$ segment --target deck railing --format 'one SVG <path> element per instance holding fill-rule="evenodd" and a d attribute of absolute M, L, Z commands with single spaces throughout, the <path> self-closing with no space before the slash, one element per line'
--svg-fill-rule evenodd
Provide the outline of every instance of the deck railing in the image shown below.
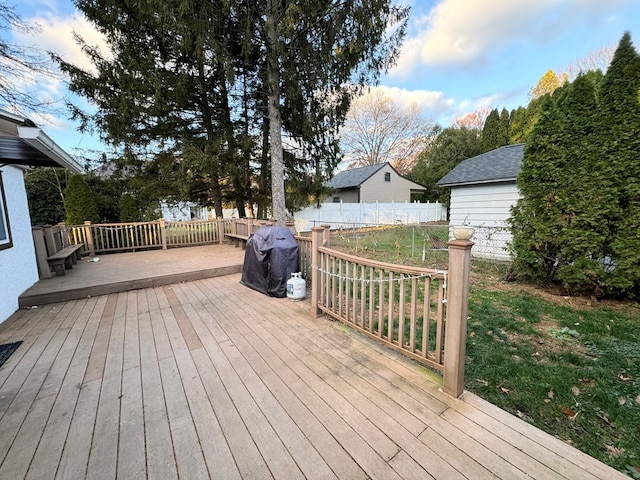
<path fill-rule="evenodd" d="M 182 222 L 166 222 L 161 219 L 156 221 L 144 222 L 93 224 L 87 221 L 82 225 L 68 225 L 64 226 L 69 244 L 85 243 L 85 251 L 92 255 L 115 252 L 123 252 L 158 248 L 163 249 L 174 247 L 202 245 L 220 243 L 224 240 L 224 234 L 230 231 L 231 220 L 221 220 Z"/>
<path fill-rule="evenodd" d="M 449 271 L 445 271 L 390 264 L 362 258 L 331 249 L 329 243 L 329 228 L 312 228 L 311 265 L 311 303 L 316 315 L 324 313 L 348 325 L 387 346 L 418 361 L 443 374 L 443 389 L 456 397 L 462 393 L 463 389 L 469 273 L 469 261 L 472 242 L 464 240 L 449 241 L 450 253 Z"/>

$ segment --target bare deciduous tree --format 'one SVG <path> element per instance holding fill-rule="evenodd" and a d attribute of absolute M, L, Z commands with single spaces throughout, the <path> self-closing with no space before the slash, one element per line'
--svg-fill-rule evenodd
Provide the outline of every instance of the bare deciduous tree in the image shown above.
<path fill-rule="evenodd" d="M 51 67 L 51 62 L 37 47 L 15 44 L 1 37 L 0 42 L 0 105 L 21 114 L 36 112 L 50 111 L 53 104 L 52 99 L 47 99 L 28 87 L 33 81 L 33 77 L 38 76 L 54 77 L 55 73 Z M 37 33 L 40 28 L 36 25 L 25 22 L 11 5 L 4 0 L 0 0 L 0 31 L 26 34 Z"/>
<path fill-rule="evenodd" d="M 427 146 L 434 133 L 434 123 L 424 118 L 421 108 L 414 103 L 405 109 L 396 104 L 393 99 L 377 89 L 368 94 L 354 99 L 340 134 L 341 145 L 351 168 L 389 162 L 402 174 L 408 173 L 412 168 L 418 156 Z"/>
<path fill-rule="evenodd" d="M 483 106 L 457 119 L 456 120 L 453 125 L 455 127 L 460 128 L 464 127 L 470 130 L 476 130 L 481 131 L 483 128 L 486 120 L 493 109 L 489 106 Z"/>

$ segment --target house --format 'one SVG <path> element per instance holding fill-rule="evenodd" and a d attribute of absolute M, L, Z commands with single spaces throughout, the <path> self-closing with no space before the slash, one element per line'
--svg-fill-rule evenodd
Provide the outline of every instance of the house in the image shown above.
<path fill-rule="evenodd" d="M 426 188 L 399 175 L 395 169 L 388 163 L 374 165 L 351 169 L 340 172 L 331 179 L 325 183 L 325 187 L 335 190 L 329 201 L 336 203 L 372 203 L 376 202 L 389 203 L 393 202 L 398 203 L 410 202 L 412 193 L 419 194 L 425 192 Z"/>
<path fill-rule="evenodd" d="M 506 260 L 510 258 L 506 248 L 512 238 L 506 221 L 510 216 L 510 210 L 520 196 L 515 182 L 521 167 L 525 144 L 515 144 L 501 147 L 486 153 L 464 160 L 437 182 L 440 187 L 451 187 L 450 214 L 450 225 L 470 224 L 476 229 L 473 239 L 476 244 L 474 251 L 475 256 Z"/>
<path fill-rule="evenodd" d="M 18 309 L 18 297 L 27 289 L 37 282 L 39 278 L 26 193 L 23 175 L 24 170 L 31 166 L 50 166 L 63 167 L 77 173 L 81 172 L 81 166 L 29 119 L 4 111 L 0 109 L 0 292 L 0 322 L 5 320 Z"/>

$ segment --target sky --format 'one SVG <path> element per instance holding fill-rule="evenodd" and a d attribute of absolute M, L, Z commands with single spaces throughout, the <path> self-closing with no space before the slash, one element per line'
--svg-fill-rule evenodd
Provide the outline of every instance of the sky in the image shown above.
<path fill-rule="evenodd" d="M 398 0 L 401 4 L 411 6 L 408 29 L 397 64 L 381 78 L 379 88 L 390 95 L 399 106 L 404 107 L 414 103 L 421 107 L 424 117 L 443 126 L 451 125 L 456 119 L 481 107 L 513 109 L 528 104 L 528 93 L 548 69 L 561 70 L 592 52 L 605 47 L 616 46 L 625 31 L 629 31 L 636 45 L 640 45 L 640 1 L 634 0 Z M 41 32 L 27 36 L 20 34 L 13 37 L 14 43 L 35 45 L 47 51 L 54 51 L 66 60 L 79 66 L 89 67 L 89 63 L 74 41 L 73 32 L 79 34 L 92 45 L 102 45 L 101 37 L 69 0 L 7 0 L 15 5 L 23 20 L 38 24 Z M 76 125 L 63 115 L 52 117 L 30 116 L 47 134 L 70 154 L 96 158 L 99 151 L 108 151 L 95 136 L 77 132 Z M 66 97 L 82 108 L 90 108 L 84 99 L 70 96 L 63 79 L 34 78 L 32 88 L 61 104 Z"/>

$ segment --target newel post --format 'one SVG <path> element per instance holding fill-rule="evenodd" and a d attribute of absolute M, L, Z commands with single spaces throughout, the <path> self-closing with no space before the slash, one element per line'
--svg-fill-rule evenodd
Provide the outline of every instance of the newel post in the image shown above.
<path fill-rule="evenodd" d="M 157 221 L 159 222 L 160 234 L 161 239 L 162 249 L 167 249 L 167 242 L 166 227 L 166 223 L 164 218 L 161 218 Z"/>
<path fill-rule="evenodd" d="M 443 391 L 457 398 L 464 392 L 464 385 L 465 351 L 466 345 L 469 286 L 471 249 L 474 243 L 469 240 L 459 240 L 455 239 L 448 242 L 449 250 L 449 263 L 447 293 L 446 326 L 445 337 L 444 365 L 443 380 Z"/>
<path fill-rule="evenodd" d="M 318 303 L 320 298 L 321 287 L 320 256 L 319 248 L 323 245 L 323 237 L 325 229 L 322 227 L 313 227 L 311 230 L 311 237 L 312 241 L 311 250 L 311 294 L 312 314 L 316 317 L 320 316 L 321 311 L 318 307 Z"/>
<path fill-rule="evenodd" d="M 216 221 L 216 230 L 218 238 L 217 237 L 217 242 L 218 244 L 222 244 L 224 239 L 224 228 L 225 224 L 223 218 L 217 218 Z"/>
<path fill-rule="evenodd" d="M 51 278 L 51 272 L 47 260 L 47 250 L 45 242 L 44 231 L 42 227 L 38 226 L 33 226 L 32 229 L 36 259 L 40 278 Z"/>
<path fill-rule="evenodd" d="M 84 224 L 86 245 L 85 246 L 89 255 L 94 257 L 95 253 L 95 249 L 93 240 L 92 235 L 92 226 L 91 221 L 85 221 Z M 65 234 L 66 236 L 66 231 Z"/>

